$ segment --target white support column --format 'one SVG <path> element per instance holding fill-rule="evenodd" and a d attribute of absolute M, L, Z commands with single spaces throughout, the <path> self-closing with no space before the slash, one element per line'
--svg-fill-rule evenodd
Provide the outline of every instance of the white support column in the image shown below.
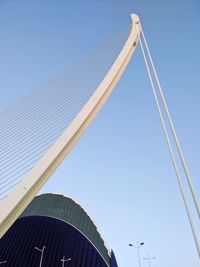
<path fill-rule="evenodd" d="M 135 49 L 138 42 L 138 37 L 137 30 L 139 31 L 138 25 L 139 19 L 137 15 L 133 14 L 131 15 L 132 21 L 132 28 L 129 36 L 125 44 L 116 60 L 99 86 L 86 104 L 62 135 L 58 139 L 50 148 L 48 151 L 34 167 L 28 172 L 26 176 L 4 200 L 0 205 L 0 239 L 4 234 L 27 206 L 57 168 L 65 158 L 75 144 L 92 121 L 108 98 L 122 74 L 126 67 Z"/>

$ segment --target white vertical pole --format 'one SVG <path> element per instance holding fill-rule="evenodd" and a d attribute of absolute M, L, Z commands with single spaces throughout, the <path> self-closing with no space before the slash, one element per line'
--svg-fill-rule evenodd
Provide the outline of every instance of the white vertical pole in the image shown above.
<path fill-rule="evenodd" d="M 61 258 L 62 266 L 63 267 L 65 267 L 65 262 L 71 261 L 71 258 L 65 259 L 65 256 L 63 256 L 62 260 Z"/>
<path fill-rule="evenodd" d="M 145 260 L 148 260 L 148 263 L 149 267 L 151 267 L 151 260 L 153 259 L 157 259 L 155 257 L 151 257 L 150 258 L 149 253 L 147 253 L 147 257 L 142 258 Z"/>
<path fill-rule="evenodd" d="M 43 258 L 44 254 L 44 250 L 46 249 L 46 246 L 43 246 L 42 249 L 40 249 L 37 247 L 35 247 L 35 249 L 41 252 L 40 262 L 39 267 L 42 267 Z"/>
<path fill-rule="evenodd" d="M 136 246 L 132 244 L 130 244 L 128 245 L 137 249 L 138 259 L 138 261 L 139 267 L 141 267 L 140 251 L 139 250 L 142 245 L 144 245 L 144 243 L 143 242 L 139 244 L 138 240 L 136 244 L 138 244 Z"/>
<path fill-rule="evenodd" d="M 137 241 L 137 245 L 138 257 L 139 267 L 141 267 L 140 253 L 139 250 L 140 246 L 139 246 Z"/>
<path fill-rule="evenodd" d="M 147 256 L 148 254 L 148 258 L 146 259 L 148 259 L 149 267 L 151 267 L 149 254 L 148 252 Z"/>

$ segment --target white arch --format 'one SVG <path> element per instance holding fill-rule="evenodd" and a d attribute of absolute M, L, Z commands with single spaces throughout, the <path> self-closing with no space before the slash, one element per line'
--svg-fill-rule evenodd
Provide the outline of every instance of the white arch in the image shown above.
<path fill-rule="evenodd" d="M 76 117 L 64 132 L 50 148 L 47 152 L 27 174 L 23 180 L 15 188 L 4 200 L 0 205 L 0 239 L 12 224 L 31 201 L 44 184 L 64 159 L 78 140 L 83 132 L 87 128 L 103 105 L 108 98 L 126 67 L 135 49 L 138 42 L 138 32 L 140 32 L 139 23 L 139 19 L 137 15 L 131 13 L 132 22 L 132 26 L 130 34 L 125 44 L 116 60 L 107 74 L 94 93 Z"/>

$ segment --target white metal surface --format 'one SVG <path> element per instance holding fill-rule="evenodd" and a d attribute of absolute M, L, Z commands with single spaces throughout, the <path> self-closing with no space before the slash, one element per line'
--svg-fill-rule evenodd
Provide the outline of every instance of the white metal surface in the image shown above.
<path fill-rule="evenodd" d="M 132 21 L 132 27 L 130 35 L 116 60 L 111 68 L 92 96 L 80 112 L 65 131 L 51 147 L 48 151 L 34 167 L 29 171 L 25 177 L 5 199 L 0 205 L 0 239 L 4 234 L 27 206 L 52 174 L 61 163 L 77 141 L 78 141 L 81 135 L 92 121 L 111 93 L 126 67 L 135 49 L 138 42 L 139 23 L 139 19 L 137 15 L 133 14 L 131 15 Z"/>

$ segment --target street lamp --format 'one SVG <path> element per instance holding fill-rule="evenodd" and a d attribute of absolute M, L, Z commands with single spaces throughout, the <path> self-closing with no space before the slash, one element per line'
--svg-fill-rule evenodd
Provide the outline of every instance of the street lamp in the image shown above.
<path fill-rule="evenodd" d="M 147 253 L 147 257 L 143 257 L 144 260 L 148 260 L 149 266 L 150 267 L 151 267 L 151 260 L 156 259 L 156 257 L 151 257 L 150 258 L 149 253 Z"/>
<path fill-rule="evenodd" d="M 46 246 L 43 246 L 42 249 L 37 248 L 39 247 L 34 247 L 35 249 L 41 252 L 41 255 L 39 267 L 42 267 L 42 263 L 43 259 L 44 251 L 46 248 Z"/>
<path fill-rule="evenodd" d="M 7 261 L 2 261 L 1 263 L 0 261 L 0 265 L 3 264 L 7 263 L 5 262 Z"/>
<path fill-rule="evenodd" d="M 71 258 L 65 259 L 65 256 L 63 256 L 62 260 L 61 258 L 62 266 L 63 267 L 65 266 L 65 262 L 70 261 L 71 261 Z"/>
<path fill-rule="evenodd" d="M 138 255 L 138 259 L 139 267 L 141 267 L 140 253 L 139 250 L 142 245 L 144 245 L 144 244 L 142 241 L 140 244 L 138 241 L 136 246 L 132 244 L 129 244 L 130 247 L 133 247 L 137 249 Z"/>

